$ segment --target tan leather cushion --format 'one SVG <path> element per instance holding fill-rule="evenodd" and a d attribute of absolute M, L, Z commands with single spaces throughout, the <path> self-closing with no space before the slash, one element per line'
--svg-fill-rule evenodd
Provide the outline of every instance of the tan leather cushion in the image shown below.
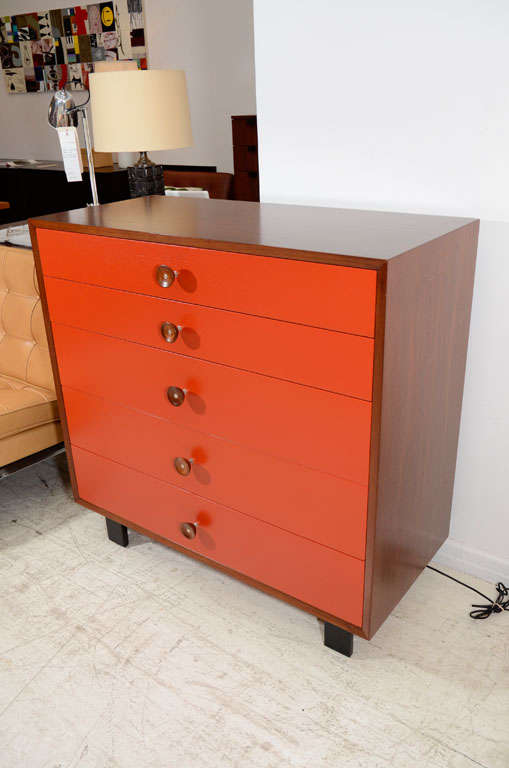
<path fill-rule="evenodd" d="M 55 393 L 41 388 L 0 375 L 0 439 L 36 426 L 58 420 L 58 413 Z"/>
<path fill-rule="evenodd" d="M 56 430 L 41 430 L 43 426 L 59 420 L 52 373 L 41 305 L 38 289 L 32 252 L 26 249 L 0 246 L 0 440 L 11 438 L 16 434 L 26 432 L 24 440 L 16 440 L 17 449 L 24 443 L 29 454 L 32 443 L 40 445 L 43 433 L 50 439 L 55 438 Z M 33 429 L 39 436 L 35 442 L 28 433 Z M 0 459 L 0 465 L 6 463 Z"/>
<path fill-rule="evenodd" d="M 0 468 L 13 462 L 61 442 L 63 439 L 61 425 L 59 421 L 54 422 L 36 427 L 0 440 Z"/>
<path fill-rule="evenodd" d="M 40 299 L 38 289 L 32 252 L 30 250 L 0 246 L 0 374 L 49 390 L 54 391 L 54 385 Z"/>

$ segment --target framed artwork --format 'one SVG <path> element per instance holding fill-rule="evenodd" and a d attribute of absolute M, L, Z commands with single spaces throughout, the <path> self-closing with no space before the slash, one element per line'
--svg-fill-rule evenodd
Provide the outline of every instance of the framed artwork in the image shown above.
<path fill-rule="evenodd" d="M 105 2 L 0 17 L 0 64 L 8 92 L 14 94 L 57 90 L 65 85 L 75 90 L 81 90 L 88 87 L 88 77 L 96 61 L 131 59 L 136 60 L 140 69 L 147 69 L 147 60 L 142 0 L 109 0 Z"/>

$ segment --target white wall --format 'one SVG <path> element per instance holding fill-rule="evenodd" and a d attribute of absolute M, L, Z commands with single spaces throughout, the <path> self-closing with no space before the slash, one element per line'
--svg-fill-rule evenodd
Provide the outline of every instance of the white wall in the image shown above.
<path fill-rule="evenodd" d="M 233 159 L 231 125 L 231 114 L 256 114 L 253 29 L 253 0 L 144 0 L 148 46 L 149 65 L 153 68 L 172 68 L 186 70 L 188 82 L 194 146 L 189 149 L 153 154 L 154 158 L 161 162 L 203 165 L 217 165 L 219 171 L 233 171 Z"/>
<path fill-rule="evenodd" d="M 504 0 L 429 0 L 425 3 L 391 0 L 254 0 L 256 73 L 262 200 L 482 217 L 481 229 L 450 539 L 436 558 L 439 562 L 494 580 L 509 579 L 509 549 L 507 545 L 507 500 L 509 496 L 509 310 L 509 109 L 507 65 L 507 30 L 509 26 L 509 4 Z"/>
<path fill-rule="evenodd" d="M 144 0 L 149 67 L 185 69 L 187 75 L 194 140 L 193 148 L 168 152 L 153 153 L 152 158 L 160 162 L 200 165 L 215 165 L 222 171 L 233 171 L 231 124 L 231 114 L 254 114 L 256 110 L 254 72 L 252 0 Z M 50 129 L 46 120 L 50 94 L 30 94 L 8 95 L 4 83 L 0 81 L 0 157 L 32 157 L 48 159 L 59 159 L 59 150 L 55 132 Z M 25 0 L 0 0 L 0 15 L 26 11 L 30 4 Z M 53 7 L 63 7 L 64 3 L 53 2 Z"/>

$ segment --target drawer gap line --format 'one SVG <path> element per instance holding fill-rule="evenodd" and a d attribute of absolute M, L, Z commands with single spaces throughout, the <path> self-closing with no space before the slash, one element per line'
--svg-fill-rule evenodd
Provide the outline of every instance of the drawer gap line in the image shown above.
<path fill-rule="evenodd" d="M 336 391 L 299 382 L 293 380 L 267 374 L 256 371 L 218 362 L 195 356 L 191 356 L 174 350 L 166 349 L 108 334 L 95 331 L 91 331 L 85 328 L 64 323 L 52 321 L 52 326 L 57 326 L 71 329 L 94 335 L 117 340 L 128 344 L 132 344 L 138 347 L 146 348 L 187 359 L 192 361 L 197 360 L 203 363 L 242 372 L 272 380 L 279 381 L 313 390 L 362 402 L 368 404 L 372 404 L 372 400 L 359 397 L 341 392 Z"/>
<path fill-rule="evenodd" d="M 365 559 L 350 554 L 343 551 L 301 535 L 275 524 L 256 517 L 224 503 L 216 501 L 200 495 L 194 492 L 180 487 L 160 478 L 112 459 L 106 457 L 100 454 L 80 446 L 75 442 L 70 444 L 85 452 L 104 460 L 127 469 L 145 477 L 149 477 L 155 480 L 178 490 L 187 495 L 229 510 L 277 529 L 303 540 L 308 541 L 349 558 L 364 563 Z"/>
<path fill-rule="evenodd" d="M 138 408 L 135 408 L 131 405 L 105 397 L 74 387 L 68 385 L 62 382 L 63 389 L 79 392 L 86 395 L 121 407 L 150 417 L 164 422 L 167 421 L 187 431 L 207 437 L 211 437 L 231 445 L 242 447 L 252 451 L 257 454 L 267 457 L 320 474 L 326 475 L 364 488 L 369 487 L 369 482 L 363 483 L 338 474 L 328 472 L 294 461 L 288 459 L 282 456 L 271 454 L 253 447 L 246 443 L 240 443 L 217 434 L 205 432 L 201 430 L 186 425 L 182 427 L 177 422 Z"/>
<path fill-rule="evenodd" d="M 73 280 L 44 272 L 44 278 L 48 278 L 78 285 L 83 285 L 91 287 L 99 288 L 106 291 L 113 291 L 117 293 L 125 293 L 135 296 L 142 296 L 156 300 L 169 301 L 185 305 L 191 307 L 201 307 L 219 312 L 227 312 L 235 315 L 237 314 L 264 320 L 269 320 L 296 326 L 308 327 L 313 329 L 373 340 L 376 334 L 369 335 L 325 327 L 326 326 L 313 325 L 266 315 L 251 313 L 239 310 L 188 301 L 176 298 L 158 296 L 158 295 L 101 285 L 96 283 L 91 283 Z"/>

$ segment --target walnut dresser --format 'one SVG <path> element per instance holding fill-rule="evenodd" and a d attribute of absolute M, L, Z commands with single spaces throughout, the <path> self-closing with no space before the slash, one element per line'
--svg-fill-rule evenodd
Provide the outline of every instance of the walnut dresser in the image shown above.
<path fill-rule="evenodd" d="M 479 221 L 454 218 L 213 200 L 150 197 L 58 214 L 30 222 L 75 499 L 105 516 L 110 539 L 126 546 L 129 527 L 201 560 L 325 620 L 325 644 L 350 656 L 353 633 L 370 639 L 448 535 L 462 397 Z"/>

